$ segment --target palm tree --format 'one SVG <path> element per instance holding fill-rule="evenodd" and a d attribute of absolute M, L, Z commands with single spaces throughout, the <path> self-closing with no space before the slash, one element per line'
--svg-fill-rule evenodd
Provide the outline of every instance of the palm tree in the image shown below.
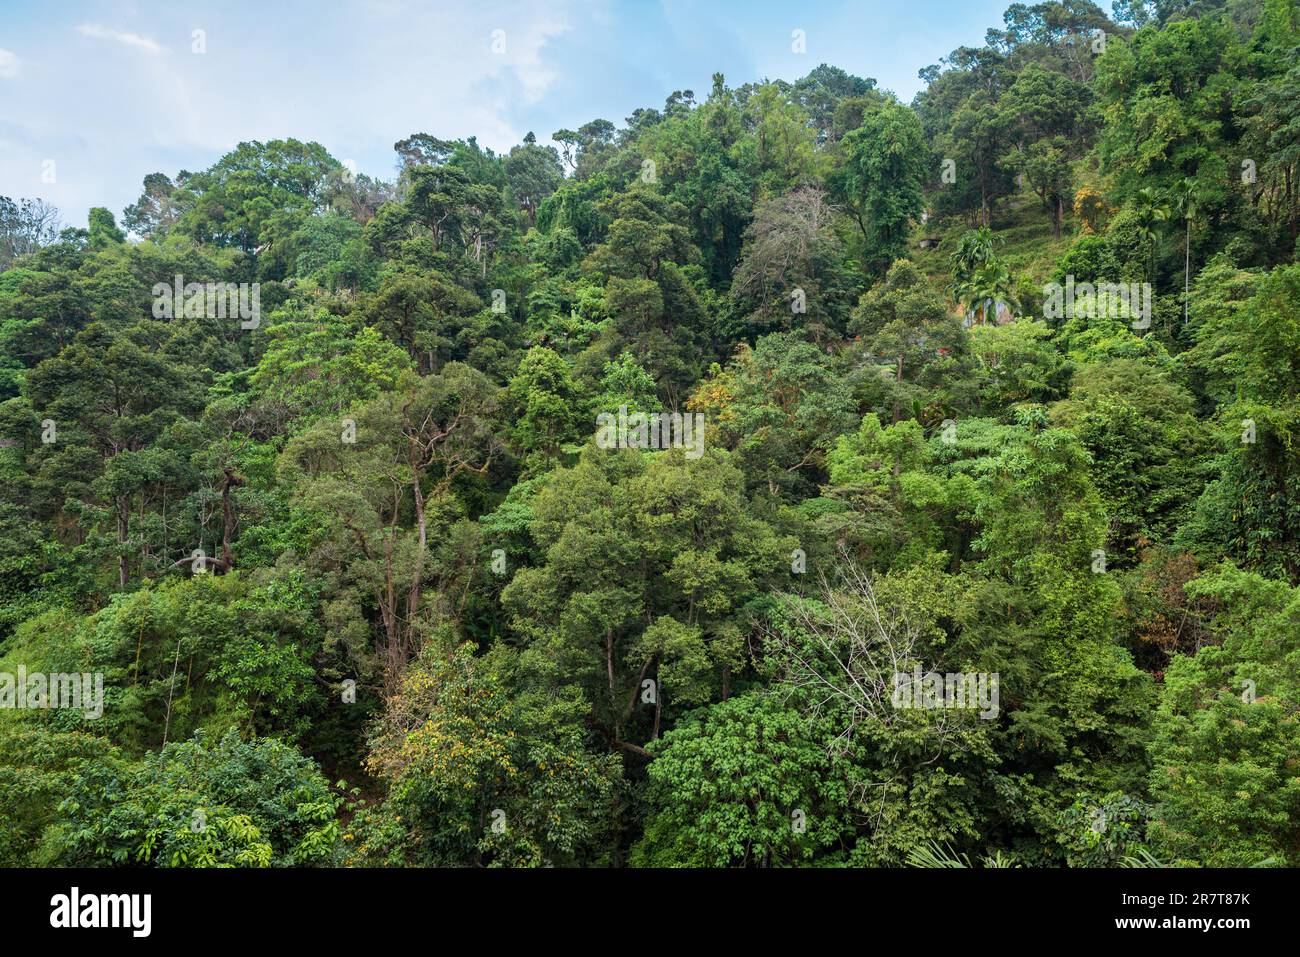
<path fill-rule="evenodd" d="M 993 248 L 996 238 L 988 225 L 964 233 L 951 259 L 954 281 L 951 294 L 966 308 L 966 314 L 974 319 L 976 311 L 980 314 L 979 322 L 986 322 L 988 305 L 1004 302 L 1013 303 L 1020 308 L 1014 293 L 1014 280 L 1009 271 L 997 258 Z"/>
<path fill-rule="evenodd" d="M 969 855 L 957 852 L 949 846 L 940 844 L 933 840 L 913 847 L 906 853 L 906 863 L 912 868 L 968 869 L 974 866 Z M 1014 859 L 1006 855 L 999 849 L 991 855 L 984 855 L 981 859 L 982 866 L 986 868 L 1013 868 L 1019 866 Z"/>
<path fill-rule="evenodd" d="M 976 322 L 975 315 L 979 314 L 978 322 L 982 324 L 988 321 L 988 309 L 993 306 L 996 319 L 997 306 L 1004 303 L 1010 306 L 1015 312 L 1022 308 L 1015 289 L 1015 279 L 1010 270 L 999 260 L 992 259 L 974 270 L 970 276 L 956 284 L 955 291 L 972 323 Z"/>
<path fill-rule="evenodd" d="M 1184 282 L 1184 328 L 1188 319 L 1190 270 L 1190 237 L 1192 222 L 1198 215 L 1203 196 L 1200 186 L 1194 178 L 1186 177 L 1174 190 L 1175 205 L 1178 213 L 1185 221 L 1185 259 Z"/>
<path fill-rule="evenodd" d="M 1154 283 L 1155 259 L 1156 248 L 1161 234 L 1161 225 L 1170 218 L 1170 209 L 1161 199 L 1156 190 L 1150 187 L 1144 187 L 1137 192 L 1137 221 L 1139 234 L 1150 247 L 1149 280 Z"/>
<path fill-rule="evenodd" d="M 968 279 L 976 269 L 995 258 L 994 249 L 994 237 L 989 226 L 982 226 L 977 229 L 967 231 L 962 237 L 955 252 L 951 258 L 954 280 L 958 283 Z"/>

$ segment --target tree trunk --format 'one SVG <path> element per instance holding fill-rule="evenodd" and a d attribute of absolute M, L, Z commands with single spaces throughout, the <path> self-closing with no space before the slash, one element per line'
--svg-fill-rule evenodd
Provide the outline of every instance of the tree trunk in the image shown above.
<path fill-rule="evenodd" d="M 615 679 L 612 628 L 607 628 L 605 639 L 606 641 L 606 655 L 607 675 L 608 685 L 611 697 L 611 705 L 615 690 Z"/>
<path fill-rule="evenodd" d="M 117 511 L 117 539 L 119 547 L 119 587 L 125 591 L 128 583 L 129 573 L 129 563 L 125 548 L 129 535 L 129 499 L 125 496 L 119 496 L 116 501 Z"/>
<path fill-rule="evenodd" d="M 233 554 L 230 545 L 235 529 L 235 520 L 230 494 L 232 486 L 244 484 L 244 479 L 234 473 L 234 468 L 228 467 L 223 469 L 224 477 L 222 488 L 223 522 L 223 533 L 221 547 L 221 559 L 223 563 L 224 570 L 228 571 L 233 568 L 234 563 Z"/>

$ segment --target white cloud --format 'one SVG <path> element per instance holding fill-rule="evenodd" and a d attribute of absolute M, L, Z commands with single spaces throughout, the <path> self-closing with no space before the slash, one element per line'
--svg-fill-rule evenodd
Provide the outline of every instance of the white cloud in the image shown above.
<path fill-rule="evenodd" d="M 553 43 L 575 29 L 574 0 L 481 0 L 475 5 L 417 2 L 413 0 L 357 0 L 356 19 L 364 18 L 371 28 L 355 38 L 346 54 L 351 74 L 367 77 L 364 86 L 335 87 L 335 100 L 316 118 L 312 128 L 323 143 L 367 141 L 387 143 L 420 129 L 450 139 L 474 135 L 481 146 L 504 150 L 517 143 L 528 129 L 520 115 L 543 102 L 556 86 L 566 65 L 556 61 Z M 350 108 L 341 109 L 339 99 L 351 101 Z"/>
<path fill-rule="evenodd" d="M 80 34 L 91 38 L 112 40 L 123 44 L 141 49 L 153 56 L 164 52 L 163 48 L 153 40 L 130 32 L 113 29 L 99 24 L 83 23 L 76 28 Z"/>
<path fill-rule="evenodd" d="M 19 58 L 12 52 L 6 49 L 0 48 L 0 79 L 11 79 L 17 76 L 19 72 L 20 62 Z"/>
<path fill-rule="evenodd" d="M 542 50 L 550 39 L 567 33 L 572 27 L 569 19 L 558 11 L 552 16 L 539 16 L 521 23 L 507 34 L 508 41 L 505 52 L 505 62 L 513 71 L 522 88 L 523 104 L 528 105 L 538 102 L 551 87 L 557 78 L 557 72 L 545 65 L 542 58 Z"/>
<path fill-rule="evenodd" d="M 250 14 L 217 7 L 206 21 L 208 55 L 190 55 L 188 43 L 194 24 L 188 15 L 159 11 L 140 21 L 104 14 L 84 15 L 39 38 L 45 47 L 22 45 L 22 82 L 47 62 L 68 64 L 5 105 L 11 115 L 0 116 L 0 141 L 8 135 L 28 147 L 21 156 L 9 156 L 0 142 L 0 182 L 22 181 L 26 195 L 39 195 L 59 206 L 68 222 L 82 222 L 90 205 L 118 210 L 138 197 L 145 173 L 207 168 L 237 141 L 294 138 L 319 141 L 337 157 L 354 157 L 361 171 L 390 179 L 394 173 L 393 142 L 418 130 L 449 139 L 476 136 L 479 145 L 504 153 L 531 129 L 544 140 L 549 130 L 572 124 L 569 110 L 553 120 L 551 99 L 577 75 L 590 75 L 590 61 L 570 58 L 580 23 L 608 0 L 481 0 L 473 6 L 445 0 L 344 0 L 297 30 L 287 28 L 293 16 L 270 3 L 266 30 L 249 30 Z M 40 159 L 58 158 L 58 184 L 39 183 Z M 121 50 L 111 86 L 98 81 L 104 57 Z M 493 53 L 493 30 L 504 30 L 505 50 Z"/>

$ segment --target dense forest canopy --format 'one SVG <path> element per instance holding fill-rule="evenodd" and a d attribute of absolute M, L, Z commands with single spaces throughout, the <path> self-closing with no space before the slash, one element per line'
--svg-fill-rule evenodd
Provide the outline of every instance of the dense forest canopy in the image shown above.
<path fill-rule="evenodd" d="M 0 865 L 183 866 L 1102 866 L 1300 866 L 1300 19 L 1295 0 L 1120 0 L 1109 14 L 1087 0 L 1010 5 L 1002 25 L 920 73 L 927 86 L 911 103 L 828 63 L 798 79 L 679 91 L 617 123 L 601 118 L 498 152 L 420 131 L 397 141 L 391 179 L 359 175 L 314 141 L 243 142 L 204 171 L 153 172 L 120 217 L 101 207 L 72 229 L 40 197 L 0 197 Z M 94 676 L 103 698 L 55 707 L 79 676 Z"/>

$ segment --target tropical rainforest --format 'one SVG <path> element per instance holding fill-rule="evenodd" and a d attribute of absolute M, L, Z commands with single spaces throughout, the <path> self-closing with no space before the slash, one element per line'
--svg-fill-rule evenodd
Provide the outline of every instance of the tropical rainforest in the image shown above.
<path fill-rule="evenodd" d="M 908 104 L 867 78 L 824 63 L 794 83 L 723 77 L 627 116 L 528 137 L 505 153 L 419 131 L 397 141 L 391 179 L 359 175 L 315 141 L 243 142 L 203 171 L 150 172 L 135 203 L 67 229 L 41 197 L 0 197 L 0 672 L 9 677 L 0 718 L 0 865 L 31 867 L 905 867 L 1300 866 L 1300 9 L 1286 0 L 1051 0 L 1008 7 L 1003 24 L 920 73 L 925 88 Z M 898 706 L 898 677 L 915 671 L 995 679 L 994 707 Z M 102 709 L 20 706 L 13 675 L 101 675 Z M 1049 309 L 1053 289 L 1112 285 L 1149 291 L 1144 310 Z M 252 321 L 184 292 L 223 283 L 255 294 Z M 646 438 L 632 423 L 702 423 L 694 445 Z M 628 442 L 597 441 L 602 414 L 628 424 Z"/>

